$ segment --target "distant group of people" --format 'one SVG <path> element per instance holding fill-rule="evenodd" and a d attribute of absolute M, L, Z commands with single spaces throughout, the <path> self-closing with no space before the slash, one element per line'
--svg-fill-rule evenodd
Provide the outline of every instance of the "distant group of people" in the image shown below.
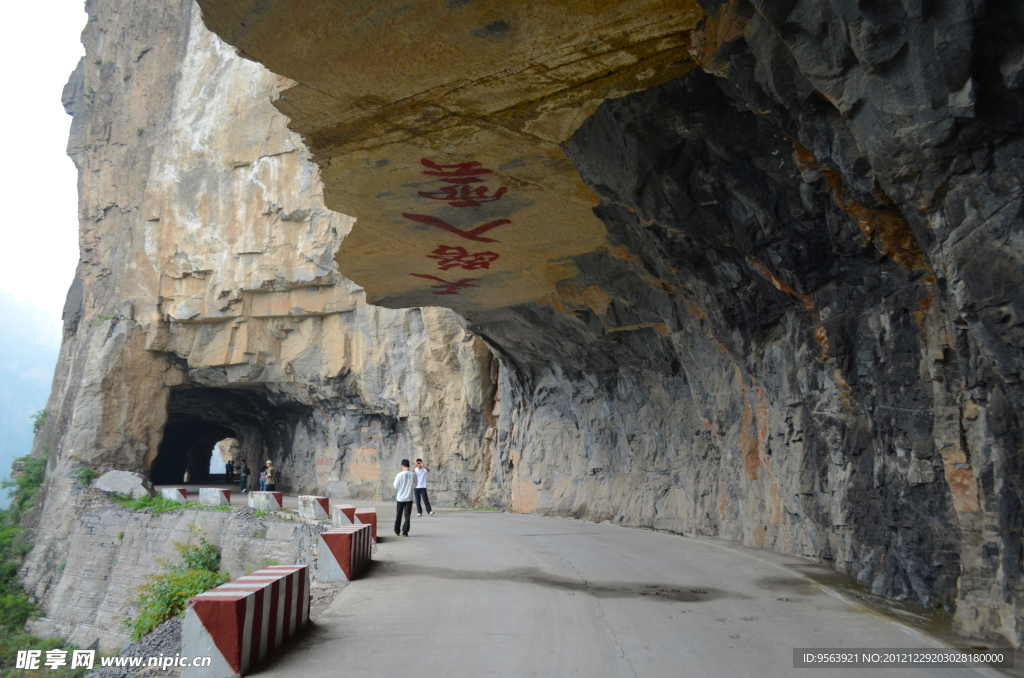
<path fill-rule="evenodd" d="M 275 491 L 278 472 L 272 461 L 268 460 L 265 467 L 261 472 L 259 478 L 259 491 Z M 242 467 L 240 470 L 240 487 L 243 494 L 248 492 L 248 481 L 251 474 L 251 470 L 246 461 L 242 461 Z M 226 480 L 228 484 L 234 483 L 234 463 L 230 461 L 225 464 L 226 476 Z"/>
<path fill-rule="evenodd" d="M 396 491 L 397 510 L 394 531 L 396 536 L 408 537 L 411 524 L 412 505 L 415 500 L 418 517 L 422 517 L 424 506 L 428 515 L 434 515 L 427 491 L 427 474 L 431 471 L 419 457 L 415 461 L 415 467 L 410 469 L 409 459 L 402 459 L 401 464 L 402 469 L 396 476 L 393 484 Z M 259 477 L 259 491 L 275 491 L 278 472 L 272 461 L 268 460 Z M 242 461 L 239 475 L 241 489 L 243 494 L 248 492 L 248 482 L 252 471 L 246 461 Z M 225 466 L 227 483 L 234 482 L 234 462 L 228 461 Z"/>
<path fill-rule="evenodd" d="M 422 517 L 424 504 L 429 515 L 433 515 L 427 491 L 427 476 L 429 469 L 423 463 L 422 459 L 416 459 L 415 469 L 411 471 L 408 459 L 403 459 L 401 463 L 402 469 L 396 476 L 394 482 L 394 487 L 396 491 L 397 511 L 394 531 L 396 536 L 409 537 L 413 499 L 414 497 L 417 509 L 417 516 Z"/>

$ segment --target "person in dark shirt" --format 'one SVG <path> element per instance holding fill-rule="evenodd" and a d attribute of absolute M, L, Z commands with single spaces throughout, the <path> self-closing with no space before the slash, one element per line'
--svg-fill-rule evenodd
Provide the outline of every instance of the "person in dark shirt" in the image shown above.
<path fill-rule="evenodd" d="M 251 470 L 246 461 L 242 461 L 242 467 L 240 473 L 240 485 L 243 493 L 247 493 L 247 486 L 249 475 L 251 474 Z"/>

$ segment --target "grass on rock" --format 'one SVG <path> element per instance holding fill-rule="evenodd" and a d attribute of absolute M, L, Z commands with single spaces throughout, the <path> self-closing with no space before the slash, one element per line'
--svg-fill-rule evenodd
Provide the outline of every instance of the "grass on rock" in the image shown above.
<path fill-rule="evenodd" d="M 168 570 L 164 573 L 147 576 L 147 582 L 134 590 L 135 596 L 132 602 L 139 610 L 138 616 L 124 620 L 134 642 L 139 640 L 150 631 L 177 614 L 182 614 L 188 599 L 230 580 L 228 573 L 220 571 L 220 555 L 217 549 L 200 535 L 198 544 L 175 542 L 175 548 L 182 561 L 174 565 L 162 560 L 160 564 Z"/>

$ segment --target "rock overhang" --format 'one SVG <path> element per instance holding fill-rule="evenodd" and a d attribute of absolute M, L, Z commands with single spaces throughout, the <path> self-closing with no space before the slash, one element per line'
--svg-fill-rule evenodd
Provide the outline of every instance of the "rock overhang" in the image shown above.
<path fill-rule="evenodd" d="M 580 273 L 573 259 L 608 247 L 606 227 L 593 211 L 601 199 L 583 180 L 561 147 L 602 102 L 681 78 L 694 67 L 692 33 L 707 15 L 695 1 L 667 2 L 660 0 L 509 4 L 486 0 L 422 0 L 418 2 L 260 3 L 248 0 L 199 0 L 205 23 L 244 55 L 280 74 L 277 108 L 290 117 L 289 127 L 302 135 L 321 169 L 326 206 L 358 220 L 335 255 L 340 272 L 365 288 L 368 302 L 387 307 L 444 306 L 468 315 L 529 302 L 549 303 L 559 283 Z"/>

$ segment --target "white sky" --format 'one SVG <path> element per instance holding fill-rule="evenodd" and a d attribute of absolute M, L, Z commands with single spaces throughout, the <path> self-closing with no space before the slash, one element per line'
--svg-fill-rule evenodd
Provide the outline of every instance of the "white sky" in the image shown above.
<path fill-rule="evenodd" d="M 5 4 L 5 24 L 9 27 L 0 43 L 0 63 L 4 64 L 4 84 L 0 104 L 0 129 L 4 130 L 3 161 L 0 165 L 0 202 L 4 207 L 0 223 L 0 290 L 40 307 L 58 319 L 78 261 L 77 172 L 65 152 L 71 118 L 63 110 L 60 99 L 64 84 L 84 52 L 79 36 L 87 21 L 83 0 L 38 0 Z"/>

